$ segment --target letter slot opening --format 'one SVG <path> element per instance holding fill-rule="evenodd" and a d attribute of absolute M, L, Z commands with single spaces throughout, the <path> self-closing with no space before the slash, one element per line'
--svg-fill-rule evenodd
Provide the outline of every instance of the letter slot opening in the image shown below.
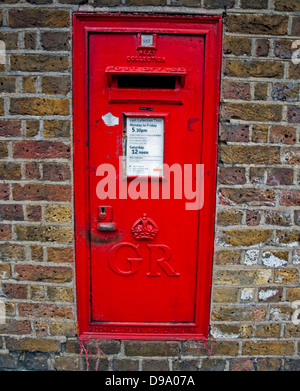
<path fill-rule="evenodd" d="M 132 88 L 137 89 L 175 89 L 176 85 L 176 76 L 162 75 L 117 75 L 117 88 L 124 88 L 128 89 Z"/>

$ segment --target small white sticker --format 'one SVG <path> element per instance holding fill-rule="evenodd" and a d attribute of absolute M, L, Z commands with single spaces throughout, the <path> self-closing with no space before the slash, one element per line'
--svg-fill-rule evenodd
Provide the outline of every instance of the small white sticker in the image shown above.
<path fill-rule="evenodd" d="M 113 114 L 109 112 L 109 113 L 106 114 L 102 116 L 103 122 L 104 120 L 105 125 L 110 126 L 114 126 L 119 124 L 119 118 L 114 116 Z"/>
<path fill-rule="evenodd" d="M 153 35 L 149 35 L 141 34 L 141 46 L 144 47 L 149 47 L 153 46 Z"/>

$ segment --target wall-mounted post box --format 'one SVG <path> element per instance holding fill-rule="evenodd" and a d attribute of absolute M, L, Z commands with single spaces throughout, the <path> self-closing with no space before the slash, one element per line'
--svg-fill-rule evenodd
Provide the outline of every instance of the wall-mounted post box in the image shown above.
<path fill-rule="evenodd" d="M 170 339 L 205 339 L 208 334 L 213 247 L 220 63 L 221 41 L 221 17 L 100 14 L 74 14 L 74 186 L 76 234 L 75 238 L 79 334 L 81 338 Z"/>

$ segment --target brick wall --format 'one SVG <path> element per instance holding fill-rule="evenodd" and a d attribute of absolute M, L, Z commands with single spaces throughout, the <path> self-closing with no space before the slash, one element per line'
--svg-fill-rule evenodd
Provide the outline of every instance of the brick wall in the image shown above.
<path fill-rule="evenodd" d="M 299 0 L 90 0 L 18 0 L 6 0 L 0 4 L 0 39 L 6 43 L 5 64 L 0 64 L 0 217 L 0 299 L 6 303 L 6 324 L 0 324 L 0 369 L 75 370 L 230 370 L 299 370 L 300 328 L 292 318 L 295 314 L 294 302 L 300 299 L 299 274 L 300 257 L 299 238 L 299 177 L 300 149 L 298 145 L 300 116 L 299 99 L 300 64 L 293 64 L 291 43 L 300 37 L 300 5 Z M 219 140 L 217 218 L 210 336 L 207 343 L 187 342 L 94 341 L 80 345 L 76 336 L 76 298 L 73 253 L 72 196 L 72 173 L 71 14 L 77 10 L 94 11 L 93 5 L 100 11 L 146 11 L 221 14 L 225 11 L 224 27 L 221 106 Z"/>

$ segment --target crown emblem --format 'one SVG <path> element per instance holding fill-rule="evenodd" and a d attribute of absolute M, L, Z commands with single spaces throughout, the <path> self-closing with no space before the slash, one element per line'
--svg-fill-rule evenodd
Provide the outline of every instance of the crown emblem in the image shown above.
<path fill-rule="evenodd" d="M 137 220 L 132 227 L 131 231 L 135 239 L 139 240 L 140 239 L 155 239 L 157 235 L 159 230 L 157 225 L 151 218 L 147 217 L 146 213 L 144 213 L 142 217 Z"/>

